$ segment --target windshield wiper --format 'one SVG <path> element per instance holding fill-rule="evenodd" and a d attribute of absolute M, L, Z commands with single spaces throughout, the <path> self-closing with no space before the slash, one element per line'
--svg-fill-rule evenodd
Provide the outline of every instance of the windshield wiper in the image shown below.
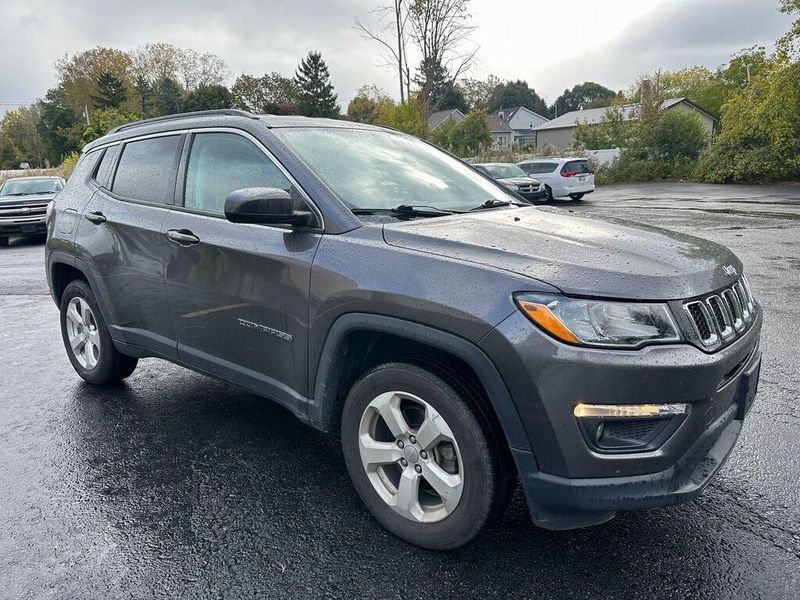
<path fill-rule="evenodd" d="M 392 208 L 354 208 L 350 211 L 357 215 L 388 213 L 389 214 L 404 216 L 442 216 L 454 214 L 463 211 L 447 210 L 428 205 L 418 205 L 402 204 Z"/>
<path fill-rule="evenodd" d="M 482 204 L 468 210 L 473 211 L 486 209 L 512 205 L 512 202 L 508 201 L 493 199 L 489 199 Z M 513 204 L 518 205 L 518 202 Z"/>

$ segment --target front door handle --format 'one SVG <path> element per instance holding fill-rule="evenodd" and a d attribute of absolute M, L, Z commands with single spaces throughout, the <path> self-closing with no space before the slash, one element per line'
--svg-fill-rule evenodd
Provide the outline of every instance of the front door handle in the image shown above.
<path fill-rule="evenodd" d="M 84 215 L 87 220 L 95 224 L 105 223 L 107 220 L 101 211 L 94 211 L 96 212 L 91 212 Z"/>
<path fill-rule="evenodd" d="M 167 230 L 166 235 L 169 239 L 169 240 L 182 246 L 187 246 L 199 243 L 200 239 L 187 229 L 177 230 Z"/>

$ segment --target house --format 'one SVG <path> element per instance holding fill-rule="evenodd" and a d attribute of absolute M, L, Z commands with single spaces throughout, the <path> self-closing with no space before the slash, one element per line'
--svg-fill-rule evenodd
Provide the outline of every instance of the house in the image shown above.
<path fill-rule="evenodd" d="M 549 121 L 547 118 L 523 106 L 516 106 L 518 107 L 504 108 L 499 110 L 494 114 L 507 123 L 510 128 L 515 132 L 514 139 L 514 143 L 522 145 L 536 145 L 536 132 L 533 130 L 538 126 Z"/>
<path fill-rule="evenodd" d="M 452 121 L 456 123 L 460 123 L 464 121 L 466 117 L 459 109 L 450 109 L 448 110 L 438 111 L 431 114 L 427 120 L 428 130 L 432 131 L 447 121 Z"/>
<path fill-rule="evenodd" d="M 568 112 L 534 128 L 536 135 L 536 145 L 540 148 L 548 144 L 552 145 L 558 148 L 563 148 L 571 145 L 576 128 L 581 124 L 600 124 L 610 107 L 602 107 Z M 665 111 L 686 112 L 694 112 L 699 118 L 709 136 L 713 135 L 716 119 L 697 105 L 685 98 L 673 98 L 664 101 L 661 106 L 661 110 Z M 623 119 L 630 120 L 636 119 L 639 113 L 640 104 L 627 104 L 621 107 Z"/>
<path fill-rule="evenodd" d="M 492 140 L 492 145 L 496 148 L 506 148 L 510 146 L 514 143 L 516 133 L 508 124 L 505 120 L 496 115 L 489 115 L 487 119 L 487 123 Z"/>

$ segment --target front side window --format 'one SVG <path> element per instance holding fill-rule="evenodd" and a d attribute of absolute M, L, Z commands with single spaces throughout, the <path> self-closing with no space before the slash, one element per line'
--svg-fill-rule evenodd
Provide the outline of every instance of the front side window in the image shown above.
<path fill-rule="evenodd" d="M 508 201 L 513 199 L 505 192 L 463 163 L 432 146 L 412 137 L 387 131 L 338 128 L 273 128 L 273 133 L 286 143 L 327 186 L 351 209 L 391 209 L 401 205 L 421 205 L 447 210 L 463 210 L 475 207 L 491 200 Z"/>
<path fill-rule="evenodd" d="M 178 160 L 182 138 L 178 135 L 173 135 L 145 139 L 126 143 L 122 150 L 113 183 L 112 191 L 122 197 L 149 202 L 167 204 L 172 203 Z"/>
<path fill-rule="evenodd" d="M 184 207 L 212 214 L 224 214 L 224 204 L 227 197 L 233 191 L 245 188 L 258 187 L 277 188 L 290 191 L 291 185 L 288 179 L 274 163 L 257 146 L 247 139 L 239 135 L 231 133 L 197 133 L 193 139 L 187 167 L 184 200 Z"/>

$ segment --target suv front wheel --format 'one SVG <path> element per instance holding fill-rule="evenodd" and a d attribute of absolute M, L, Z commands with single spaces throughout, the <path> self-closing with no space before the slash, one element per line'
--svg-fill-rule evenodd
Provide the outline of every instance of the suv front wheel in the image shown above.
<path fill-rule="evenodd" d="M 497 441 L 482 418 L 476 418 L 476 404 L 471 391 L 443 370 L 426 368 L 408 363 L 391 363 L 376 367 L 353 386 L 343 408 L 341 433 L 345 460 L 356 489 L 365 505 L 386 528 L 407 541 L 430 549 L 452 549 L 467 543 L 495 516 L 504 508 L 515 481 Z"/>
<path fill-rule="evenodd" d="M 138 363 L 138 359 L 122 354 L 115 348 L 93 292 L 88 284 L 81 280 L 76 280 L 68 284 L 62 296 L 60 305 L 62 338 L 70 361 L 78 375 L 90 384 L 103 385 L 117 383 L 132 374 Z"/>

